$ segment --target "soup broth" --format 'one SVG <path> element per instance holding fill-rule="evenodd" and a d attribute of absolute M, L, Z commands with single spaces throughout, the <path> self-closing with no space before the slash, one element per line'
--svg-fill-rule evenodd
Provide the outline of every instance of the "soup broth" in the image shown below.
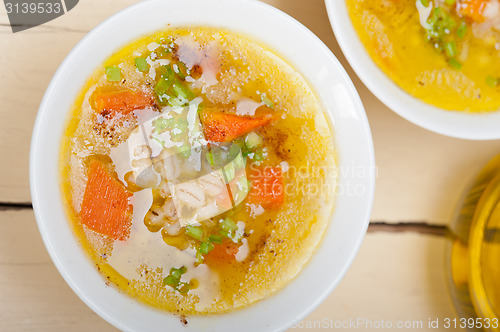
<path fill-rule="evenodd" d="M 444 109 L 475 112 L 486 111 L 497 111 L 500 107 L 500 1 L 494 0 L 346 0 L 351 19 L 358 34 L 367 51 L 378 66 L 398 85 L 412 95 L 428 103 Z"/>
<path fill-rule="evenodd" d="M 186 314 L 224 312 L 251 304 L 277 291 L 299 273 L 319 243 L 331 215 L 335 189 L 335 155 L 333 134 L 318 100 L 301 75 L 268 49 L 236 33 L 208 27 L 168 29 L 137 40 L 119 50 L 92 74 L 76 101 L 63 140 L 61 164 L 62 186 L 71 221 L 78 239 L 106 280 L 134 298 L 164 310 Z"/>

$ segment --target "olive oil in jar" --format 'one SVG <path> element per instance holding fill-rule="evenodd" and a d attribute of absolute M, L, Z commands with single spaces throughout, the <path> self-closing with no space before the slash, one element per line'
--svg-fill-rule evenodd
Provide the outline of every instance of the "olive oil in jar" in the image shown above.
<path fill-rule="evenodd" d="M 450 235 L 446 253 L 447 269 L 451 295 L 458 313 L 461 318 L 456 327 L 467 328 L 471 330 L 500 331 L 499 317 L 500 313 L 500 155 L 498 155 L 485 166 L 464 198 L 462 205 L 456 216 L 450 229 Z"/>

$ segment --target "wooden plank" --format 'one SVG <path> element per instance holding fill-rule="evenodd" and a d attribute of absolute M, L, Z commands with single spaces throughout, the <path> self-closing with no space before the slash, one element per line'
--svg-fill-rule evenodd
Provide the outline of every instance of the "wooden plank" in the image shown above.
<path fill-rule="evenodd" d="M 138 2 L 140 0 L 115 0 L 111 1 L 91 0 L 80 1 L 74 9 L 59 17 L 40 26 L 17 33 L 15 35 L 36 34 L 44 34 L 52 32 L 60 33 L 63 32 L 88 32 L 110 16 L 131 5 Z M 11 30 L 8 24 L 8 18 L 4 6 L 0 6 L 0 33 L 7 33 L 11 34 Z"/>
<path fill-rule="evenodd" d="M 430 235 L 421 235 L 410 233 L 394 233 L 376 232 L 368 234 L 353 265 L 339 285 L 323 304 L 304 321 L 315 321 L 325 319 L 344 320 L 361 317 L 369 320 L 426 320 L 453 316 L 452 307 L 446 291 L 443 269 L 443 258 L 444 238 Z M 77 331 L 114 331 L 112 327 L 86 307 L 68 287 L 58 273 L 51 261 L 44 247 L 36 225 L 32 211 L 28 210 L 0 212 L 0 331 L 65 331 L 69 329 Z"/>
<path fill-rule="evenodd" d="M 83 35 L 71 33 L 51 34 L 18 34 L 0 37 L 0 49 L 9 51 L 0 53 L 0 63 L 4 64 L 0 72 L 0 99 L 1 103 L 0 114 L 0 150 L 2 154 L 2 161 L 0 165 L 0 202 L 30 202 L 28 171 L 29 149 L 31 134 L 38 107 L 44 92 L 52 76 L 65 56 Z"/>
<path fill-rule="evenodd" d="M 31 133 L 38 108 L 46 88 L 59 65 L 69 52 L 85 34 L 105 19 L 123 8 L 136 2 L 136 0 L 116 1 L 108 1 L 88 0 L 81 1 L 73 10 L 58 18 L 41 26 L 13 34 L 8 26 L 8 21 L 3 5 L 0 14 L 0 47 L 3 51 L 0 55 L 0 61 L 3 65 L 0 74 L 0 150 L 2 154 L 2 163 L 0 163 L 0 202 L 30 202 L 28 171 L 28 158 Z"/>
<path fill-rule="evenodd" d="M 53 264 L 42 242 L 32 211 L 28 209 L 19 211 L 0 211 L 0 331 L 88 331 L 92 329 L 98 331 L 115 331 L 112 327 L 89 309 L 71 290 L 64 281 Z"/>
<path fill-rule="evenodd" d="M 422 330 L 428 330 L 427 325 L 429 320 L 449 318 L 453 319 L 455 314 L 447 290 L 444 272 L 444 237 L 408 233 L 400 234 L 395 233 L 375 232 L 367 235 L 353 264 L 338 286 L 326 300 L 311 314 L 301 322 L 296 324 L 295 330 L 307 329 L 309 331 L 323 330 L 319 326 L 320 322 L 334 327 L 337 323 L 365 320 L 356 329 L 361 330 L 381 330 L 381 328 L 369 328 L 368 321 L 372 322 L 372 327 L 382 321 L 391 322 L 396 326 L 397 322 L 422 322 L 423 326 Z M 311 325 L 319 328 L 306 328 Z M 411 328 L 407 330 L 418 330 L 418 328 Z"/>

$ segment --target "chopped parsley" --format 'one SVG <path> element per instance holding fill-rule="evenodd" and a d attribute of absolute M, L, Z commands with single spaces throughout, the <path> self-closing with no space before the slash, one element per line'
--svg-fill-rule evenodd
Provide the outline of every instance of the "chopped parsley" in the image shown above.
<path fill-rule="evenodd" d="M 187 282 L 181 282 L 180 280 L 183 274 L 186 273 L 187 269 L 185 266 L 181 266 L 183 267 L 177 268 L 172 267 L 168 276 L 163 279 L 163 284 L 171 287 L 175 290 L 182 294 L 186 294 L 190 289 L 190 284 Z"/>

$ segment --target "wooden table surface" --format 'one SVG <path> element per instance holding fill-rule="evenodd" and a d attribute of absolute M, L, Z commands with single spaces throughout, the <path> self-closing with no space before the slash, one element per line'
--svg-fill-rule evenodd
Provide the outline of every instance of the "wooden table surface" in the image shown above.
<path fill-rule="evenodd" d="M 378 171 L 376 194 L 370 228 L 357 257 L 342 281 L 325 302 L 299 325 L 297 329 L 320 324 L 326 327 L 358 318 L 373 322 L 386 321 L 421 321 L 425 324 L 430 320 L 454 317 L 454 311 L 446 289 L 444 270 L 444 228 L 448 224 L 462 192 L 483 164 L 500 151 L 500 141 L 468 141 L 444 137 L 419 128 L 396 115 L 375 98 L 358 79 L 346 61 L 333 35 L 322 0 L 265 0 L 270 4 L 291 15 L 310 29 L 330 48 L 341 62 L 354 82 L 366 109 L 373 134 Z M 52 76 L 65 56 L 86 33 L 108 17 L 137 0 L 82 0 L 74 9 L 65 15 L 44 25 L 16 34 L 11 33 L 4 7 L 0 5 L 0 192 L 0 331 L 115 331 L 113 327 L 92 312 L 67 286 L 52 263 L 42 243 L 31 207 L 28 172 L 29 146 L 32 128 L 41 98 Z"/>

